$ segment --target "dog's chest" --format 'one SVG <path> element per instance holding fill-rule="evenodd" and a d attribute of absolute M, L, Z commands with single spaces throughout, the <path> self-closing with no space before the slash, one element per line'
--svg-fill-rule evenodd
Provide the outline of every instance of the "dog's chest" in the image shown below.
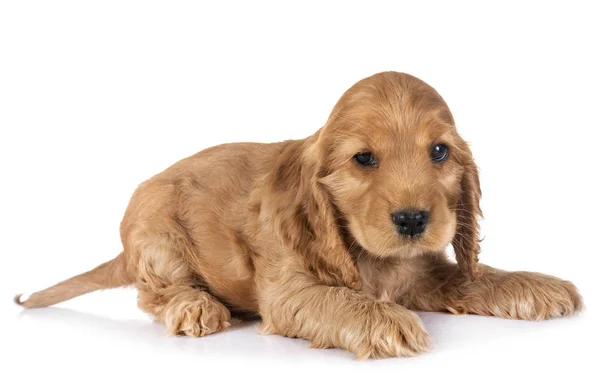
<path fill-rule="evenodd" d="M 392 261 L 380 261 L 368 259 L 357 263 L 362 281 L 362 291 L 369 296 L 378 300 L 396 302 L 404 295 L 408 293 L 414 285 L 415 275 L 415 266 L 409 261 L 398 260 Z"/>

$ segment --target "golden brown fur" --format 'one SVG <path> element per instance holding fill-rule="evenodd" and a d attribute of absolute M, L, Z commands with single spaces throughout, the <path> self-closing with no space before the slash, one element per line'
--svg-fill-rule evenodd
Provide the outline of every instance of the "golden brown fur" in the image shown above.
<path fill-rule="evenodd" d="M 139 186 L 131 200 L 121 224 L 122 254 L 97 268 L 17 302 L 25 307 L 48 306 L 97 289 L 134 284 L 139 292 L 139 307 L 166 325 L 171 334 L 203 336 L 229 327 L 232 314 L 259 314 L 264 332 L 309 339 L 313 347 L 340 347 L 351 351 L 361 358 L 415 355 L 429 349 L 429 337 L 414 310 L 493 315 L 507 318 L 537 320 L 573 314 L 583 306 L 576 288 L 569 282 L 536 273 L 502 271 L 478 264 L 478 228 L 480 188 L 477 169 L 468 146 L 457 133 L 449 107 L 432 87 L 409 75 L 387 71 L 367 78 L 352 86 L 338 101 L 324 127 L 306 139 L 269 144 L 245 143 L 228 144 L 210 148 L 179 162 Z M 389 215 L 400 208 L 423 208 L 430 212 L 430 223 L 420 238 L 400 237 Z M 432 144 L 445 143 L 450 150 L 448 159 L 441 164 L 433 164 L 429 156 Z M 362 168 L 353 158 L 357 152 L 374 152 L 379 163 L 377 168 Z M 452 243 L 458 264 L 449 261 L 443 250 Z"/>

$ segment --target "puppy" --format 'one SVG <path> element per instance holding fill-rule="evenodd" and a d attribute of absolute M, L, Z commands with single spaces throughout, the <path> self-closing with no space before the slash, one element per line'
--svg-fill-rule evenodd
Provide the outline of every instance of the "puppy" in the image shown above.
<path fill-rule="evenodd" d="M 49 306 L 95 290 L 131 285 L 137 286 L 139 307 L 164 324 L 171 334 L 201 336 L 228 328 L 232 315 L 259 315 L 263 332 L 308 339 L 313 347 L 340 347 L 355 353 L 358 358 L 412 356 L 429 350 L 429 338 L 415 310 L 490 315 L 514 319 L 540 320 L 574 314 L 583 307 L 579 293 L 572 283 L 537 273 L 501 271 L 478 263 L 478 227 L 480 190 L 477 168 L 467 144 L 457 133 L 452 115 L 442 97 L 425 82 L 404 73 L 384 72 L 359 81 L 342 95 L 324 126 L 309 138 L 269 144 L 237 143 L 212 147 L 181 161 L 137 187 L 120 225 L 123 253 L 92 270 L 31 295 L 27 300 L 15 297 L 15 302 L 27 308 Z M 458 264 L 449 261 L 443 250 L 452 243 Z"/>

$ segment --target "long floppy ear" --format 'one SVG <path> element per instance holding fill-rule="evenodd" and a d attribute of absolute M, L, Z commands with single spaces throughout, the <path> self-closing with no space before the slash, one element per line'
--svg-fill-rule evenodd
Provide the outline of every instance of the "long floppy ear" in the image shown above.
<path fill-rule="evenodd" d="M 452 243 L 455 253 L 457 262 L 461 270 L 469 275 L 473 278 L 479 276 L 478 257 L 480 250 L 479 244 L 480 240 L 479 235 L 479 220 L 482 216 L 480 205 L 481 191 L 480 187 L 478 170 L 473 158 L 472 154 L 465 142 L 461 141 L 461 150 L 463 161 L 462 160 L 464 170 L 460 185 L 461 193 L 456 205 L 457 221 L 457 229 Z"/>
<path fill-rule="evenodd" d="M 359 290 L 361 286 L 360 276 L 354 260 L 345 245 L 336 222 L 336 211 L 328 194 L 318 181 L 323 170 L 314 147 L 316 136 L 304 141 L 290 141 L 285 143 L 276 163 L 264 182 L 260 211 L 262 220 L 270 223 L 281 239 L 283 243 L 303 257 L 306 268 L 325 284 L 332 285 L 342 285 Z"/>

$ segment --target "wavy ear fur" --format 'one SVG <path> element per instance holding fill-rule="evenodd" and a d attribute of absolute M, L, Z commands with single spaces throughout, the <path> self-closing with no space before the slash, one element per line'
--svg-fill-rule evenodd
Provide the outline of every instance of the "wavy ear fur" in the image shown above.
<path fill-rule="evenodd" d="M 307 268 L 324 283 L 330 285 L 342 285 L 359 290 L 361 285 L 360 276 L 353 258 L 347 249 L 338 228 L 335 209 L 328 194 L 317 180 L 324 171 L 314 147 L 316 136 L 303 141 L 289 141 L 284 143 L 282 151 L 273 170 L 267 177 L 265 187 L 268 191 L 268 202 L 263 202 L 260 209 L 267 211 L 270 220 L 284 243 L 303 257 Z"/>
<path fill-rule="evenodd" d="M 480 187 L 478 170 L 467 144 L 463 142 L 462 145 L 464 171 L 460 185 L 461 191 L 460 196 L 456 205 L 457 221 L 457 229 L 452 243 L 456 256 L 457 263 L 462 271 L 468 274 L 473 278 L 479 276 L 478 255 L 480 251 L 479 244 L 480 240 L 479 235 L 479 220 L 482 216 L 480 205 L 481 191 Z"/>

